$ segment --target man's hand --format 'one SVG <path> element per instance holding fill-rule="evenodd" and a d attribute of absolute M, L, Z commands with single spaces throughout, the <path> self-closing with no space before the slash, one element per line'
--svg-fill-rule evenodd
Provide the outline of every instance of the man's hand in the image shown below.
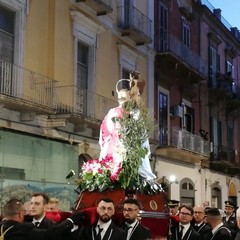
<path fill-rule="evenodd" d="M 74 225 L 79 225 L 81 223 L 86 223 L 88 221 L 88 217 L 86 213 L 82 212 L 76 212 L 72 214 L 69 218 L 73 221 Z"/>

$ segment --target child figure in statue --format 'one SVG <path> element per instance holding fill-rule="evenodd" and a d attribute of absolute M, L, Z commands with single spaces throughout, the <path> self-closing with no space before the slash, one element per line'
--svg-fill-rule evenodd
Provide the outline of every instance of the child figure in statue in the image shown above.
<path fill-rule="evenodd" d="M 100 159 L 105 159 L 110 154 L 113 158 L 113 162 L 116 167 L 122 164 L 122 153 L 124 148 L 123 144 L 121 140 L 121 125 L 120 121 L 123 116 L 124 106 L 128 101 L 132 100 L 136 102 L 136 107 L 129 112 L 130 117 L 139 117 L 140 112 L 137 107 L 141 95 L 145 84 L 145 82 L 139 80 L 139 73 L 133 71 L 130 75 L 130 79 L 122 79 L 117 82 L 116 87 L 116 91 L 118 95 L 118 100 L 119 106 L 115 108 L 110 109 L 108 113 L 102 122 L 100 130 L 100 135 L 99 142 L 101 149 L 100 155 Z M 151 169 L 150 162 L 149 163 L 150 148 L 148 138 L 142 143 L 142 148 L 148 149 L 145 155 L 141 160 L 141 164 L 138 170 L 138 172 L 143 179 L 152 180 L 156 178 Z"/>

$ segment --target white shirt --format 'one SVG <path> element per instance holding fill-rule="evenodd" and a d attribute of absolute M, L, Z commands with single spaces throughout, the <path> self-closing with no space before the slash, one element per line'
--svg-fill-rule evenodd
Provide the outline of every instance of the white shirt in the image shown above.
<path fill-rule="evenodd" d="M 37 220 L 34 218 L 33 217 L 32 223 L 35 225 L 36 222 L 40 223 L 37 225 L 39 226 L 41 222 L 45 216 L 45 214 L 43 217 Z"/>
<path fill-rule="evenodd" d="M 102 223 L 98 222 L 95 229 L 96 230 L 96 234 L 98 234 L 99 230 L 99 228 L 100 228 L 104 229 L 101 231 L 101 239 L 103 239 L 103 237 L 105 234 L 112 221 L 113 220 L 110 220 L 106 223 Z"/>
<path fill-rule="evenodd" d="M 181 224 L 179 225 L 184 227 L 182 235 L 182 239 L 190 227 L 190 223 L 185 225 Z"/>
<path fill-rule="evenodd" d="M 221 223 L 216 226 L 216 227 L 212 229 L 212 233 L 214 234 L 218 229 L 220 227 L 224 225 L 222 222 Z"/>
<path fill-rule="evenodd" d="M 134 220 L 136 221 L 131 224 L 129 224 L 130 229 L 129 227 L 128 231 L 126 240 L 129 240 L 131 236 L 133 231 L 134 231 L 138 224 L 139 223 L 138 220 Z"/>

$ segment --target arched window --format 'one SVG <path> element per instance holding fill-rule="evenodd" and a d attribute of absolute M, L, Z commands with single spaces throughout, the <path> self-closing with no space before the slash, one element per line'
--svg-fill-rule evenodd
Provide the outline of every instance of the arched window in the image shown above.
<path fill-rule="evenodd" d="M 189 205 L 193 207 L 195 204 L 195 186 L 192 180 L 188 178 L 185 178 L 181 180 L 180 185 L 180 192 L 181 200 L 180 200 L 182 205 Z"/>

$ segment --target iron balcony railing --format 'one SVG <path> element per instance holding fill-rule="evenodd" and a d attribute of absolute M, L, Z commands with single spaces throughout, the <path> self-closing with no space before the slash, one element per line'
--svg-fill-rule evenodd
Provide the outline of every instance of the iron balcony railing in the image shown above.
<path fill-rule="evenodd" d="M 145 43 L 149 43 L 153 40 L 151 39 L 152 29 L 152 20 L 151 20 L 134 6 L 129 4 L 125 4 L 124 6 L 119 6 L 118 9 L 118 27 L 124 31 L 125 30 L 129 30 L 129 29 L 138 33 L 140 35 L 138 36 L 144 35 L 147 42 Z"/>
<path fill-rule="evenodd" d="M 213 151 L 211 155 L 211 160 L 214 161 L 224 161 L 228 162 L 232 164 L 235 164 L 236 162 L 236 153 L 235 149 L 225 146 L 221 145 L 221 146 L 214 145 L 213 147 Z"/>
<path fill-rule="evenodd" d="M 239 85 L 234 82 L 234 79 L 227 76 L 226 75 L 226 74 L 217 73 L 215 72 L 209 78 L 208 85 L 210 89 L 218 89 L 223 91 L 223 92 L 231 97 L 240 101 L 240 89 Z"/>
<path fill-rule="evenodd" d="M 186 63 L 202 74 L 206 76 L 207 76 L 207 72 L 206 63 L 200 56 L 195 53 L 181 41 L 174 36 L 174 35 L 166 33 L 162 33 L 164 34 L 156 35 L 155 38 L 155 43 L 156 51 L 163 54 L 171 54 L 177 58 L 181 61 Z"/>
<path fill-rule="evenodd" d="M 194 153 L 209 157 L 210 153 L 210 145 L 209 141 L 204 140 L 201 136 L 194 134 L 182 129 L 178 129 L 174 127 L 172 129 L 172 145 L 180 149 L 183 149 L 191 152 Z"/>
<path fill-rule="evenodd" d="M 38 105 L 42 107 L 46 107 L 54 109 L 55 107 L 57 81 L 48 78 L 42 75 L 23 68 L 12 63 L 5 61 L 0 61 L 0 94 L 9 97 L 15 98 Z"/>
<path fill-rule="evenodd" d="M 65 114 L 67 113 L 80 115 L 88 117 L 94 119 L 99 120 L 103 119 L 110 109 L 117 106 L 117 102 L 113 100 L 91 92 L 75 85 L 71 85 L 67 86 L 59 86 L 57 91 L 59 98 L 57 104 L 57 113 L 61 114 Z"/>

